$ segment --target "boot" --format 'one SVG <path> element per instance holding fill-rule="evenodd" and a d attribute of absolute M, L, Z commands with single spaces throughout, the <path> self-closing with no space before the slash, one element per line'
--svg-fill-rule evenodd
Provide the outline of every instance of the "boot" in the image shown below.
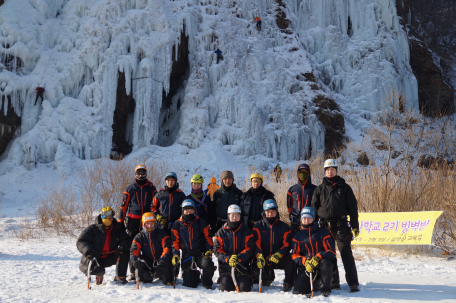
<path fill-rule="evenodd" d="M 123 285 L 128 283 L 128 280 L 127 282 L 126 277 L 119 277 L 119 282 L 116 281 L 118 281 L 117 278 L 118 277 L 114 277 L 114 281 Z"/>
<path fill-rule="evenodd" d="M 331 289 L 336 290 L 340 290 L 341 288 L 340 289 L 340 284 L 331 284 Z"/>
<path fill-rule="evenodd" d="M 351 285 L 350 288 L 350 292 L 359 292 L 360 291 L 358 287 L 358 285 Z"/>
<path fill-rule="evenodd" d="M 96 276 L 96 285 L 101 285 L 103 281 L 103 276 Z"/>
<path fill-rule="evenodd" d="M 285 283 L 283 286 L 283 290 L 284 292 L 288 292 L 292 290 L 293 286 Z"/>
<path fill-rule="evenodd" d="M 328 292 L 323 292 L 321 293 L 324 297 L 328 297 L 330 293 Z"/>
<path fill-rule="evenodd" d="M 213 290 L 212 286 L 204 285 L 203 286 L 203 287 L 209 290 Z"/>
<path fill-rule="evenodd" d="M 135 274 L 133 271 L 130 275 L 130 281 L 135 281 L 136 280 L 135 275 Z"/>

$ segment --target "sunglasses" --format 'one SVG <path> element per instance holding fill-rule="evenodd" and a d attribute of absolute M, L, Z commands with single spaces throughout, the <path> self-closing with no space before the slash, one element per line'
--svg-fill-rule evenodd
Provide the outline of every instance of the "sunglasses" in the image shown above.
<path fill-rule="evenodd" d="M 144 172 L 137 172 L 136 175 L 140 176 L 144 176 L 148 173 Z"/>
<path fill-rule="evenodd" d="M 108 211 L 104 211 L 106 212 L 101 213 L 101 218 L 103 219 L 107 218 L 111 218 L 112 220 L 113 216 L 113 212 L 110 210 Z"/>

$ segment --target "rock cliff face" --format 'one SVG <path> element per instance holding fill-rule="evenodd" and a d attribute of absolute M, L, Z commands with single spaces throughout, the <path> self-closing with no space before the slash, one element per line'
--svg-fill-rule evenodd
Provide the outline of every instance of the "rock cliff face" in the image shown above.
<path fill-rule="evenodd" d="M 402 18 L 401 23 L 406 28 L 410 45 L 410 64 L 418 81 L 420 110 L 425 116 L 445 115 L 455 113 L 456 63 L 456 57 L 453 52 L 456 44 L 456 25 L 454 21 L 456 14 L 456 6 L 454 1 L 442 0 L 397 0 L 396 3 L 398 15 Z"/>
<path fill-rule="evenodd" d="M 0 156 L 6 148 L 8 144 L 13 137 L 16 131 L 21 125 L 21 117 L 19 117 L 11 106 L 10 96 L 2 96 L 0 112 Z M 3 107 L 7 104 L 8 108 L 7 109 L 7 113 L 5 116 L 5 110 Z M 4 102 L 6 98 L 8 102 Z"/>

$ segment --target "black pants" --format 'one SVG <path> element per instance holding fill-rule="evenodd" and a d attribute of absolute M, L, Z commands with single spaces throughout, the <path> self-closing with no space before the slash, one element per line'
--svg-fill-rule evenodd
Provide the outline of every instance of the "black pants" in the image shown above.
<path fill-rule="evenodd" d="M 118 253 L 113 253 L 104 258 L 97 258 L 98 264 L 93 260 L 91 267 L 91 275 L 101 276 L 105 274 L 105 268 L 116 265 Z M 118 269 L 118 273 L 117 273 L 119 277 L 125 277 L 126 275 L 129 257 L 129 253 L 120 254 L 120 256 Z M 79 268 L 85 274 L 87 274 L 87 270 L 90 260 L 84 257 L 81 260 Z"/>
<path fill-rule="evenodd" d="M 136 219 L 126 216 L 125 220 L 126 230 L 132 240 L 133 240 L 136 235 L 140 232 L 141 226 L 141 221 L 140 219 Z M 129 262 L 130 273 L 134 273 L 135 269 L 132 261 Z M 128 251 L 129 251 L 131 247 L 128 247 Z"/>
<path fill-rule="evenodd" d="M 210 286 L 214 285 L 212 280 L 215 270 L 215 266 L 210 258 L 204 258 L 201 254 L 201 256 L 195 258 L 195 262 L 198 268 L 202 269 L 202 282 L 203 286 Z M 191 269 L 191 263 L 192 265 L 191 259 L 181 264 L 183 281 L 183 286 L 194 288 L 196 288 L 199 283 L 200 273 L 198 269 Z M 186 256 L 183 260 L 187 260 L 188 256 Z"/>
<path fill-rule="evenodd" d="M 249 277 L 245 275 L 241 275 L 236 277 L 236 279 L 240 292 L 250 292 L 252 287 L 252 283 L 250 277 Z M 236 289 L 233 280 L 231 276 L 226 276 L 226 275 L 220 277 L 220 290 L 223 291 L 235 291 Z"/>
<path fill-rule="evenodd" d="M 35 106 L 38 100 L 38 98 L 41 98 L 41 104 L 44 100 L 42 92 L 41 94 L 37 93 L 36 96 L 35 103 L 34 104 Z"/>
<path fill-rule="evenodd" d="M 267 265 L 263 268 L 262 279 L 264 281 L 273 281 L 275 276 L 274 273 L 274 269 L 284 269 L 285 275 L 284 284 L 287 284 L 293 287 L 295 278 L 296 270 L 295 264 L 292 259 L 290 255 L 285 255 L 287 256 L 282 257 L 277 264 L 271 262 L 267 262 Z M 257 267 L 256 260 L 253 263 L 253 281 L 259 281 L 259 275 L 260 269 Z"/>
<path fill-rule="evenodd" d="M 315 272 L 316 276 L 313 284 L 314 291 L 320 287 L 317 283 L 321 281 L 321 292 L 331 292 L 331 280 L 333 269 L 333 265 L 331 261 L 327 259 L 323 259 L 317 268 Z M 311 293 L 310 281 L 310 277 L 307 276 L 305 268 L 301 266 L 299 266 L 296 280 L 293 291 L 293 294 L 307 294 Z"/>
<path fill-rule="evenodd" d="M 159 274 L 160 269 L 156 268 L 153 267 L 154 262 L 151 260 L 145 259 L 145 263 L 150 267 L 150 270 L 139 270 L 138 268 L 138 275 L 137 279 L 142 282 L 147 281 L 153 278 L 162 278 L 162 280 L 163 284 L 167 284 L 168 282 L 172 283 L 174 279 L 172 270 L 173 270 L 171 262 L 166 263 L 163 268 L 163 275 Z"/>
<path fill-rule="evenodd" d="M 257 21 L 257 27 L 256 25 L 257 29 L 261 30 L 261 21 Z"/>
<path fill-rule="evenodd" d="M 217 55 L 217 65 L 221 59 L 222 60 L 223 60 L 223 56 L 221 55 Z"/>

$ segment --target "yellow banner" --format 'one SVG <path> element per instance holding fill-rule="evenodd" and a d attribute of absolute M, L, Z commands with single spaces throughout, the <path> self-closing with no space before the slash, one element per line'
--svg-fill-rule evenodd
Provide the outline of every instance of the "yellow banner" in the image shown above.
<path fill-rule="evenodd" d="M 370 245 L 416 245 L 431 244 L 434 226 L 438 217 L 443 213 L 440 211 L 431 211 L 427 212 L 402 212 L 380 213 L 359 213 L 360 234 L 351 244 Z"/>

